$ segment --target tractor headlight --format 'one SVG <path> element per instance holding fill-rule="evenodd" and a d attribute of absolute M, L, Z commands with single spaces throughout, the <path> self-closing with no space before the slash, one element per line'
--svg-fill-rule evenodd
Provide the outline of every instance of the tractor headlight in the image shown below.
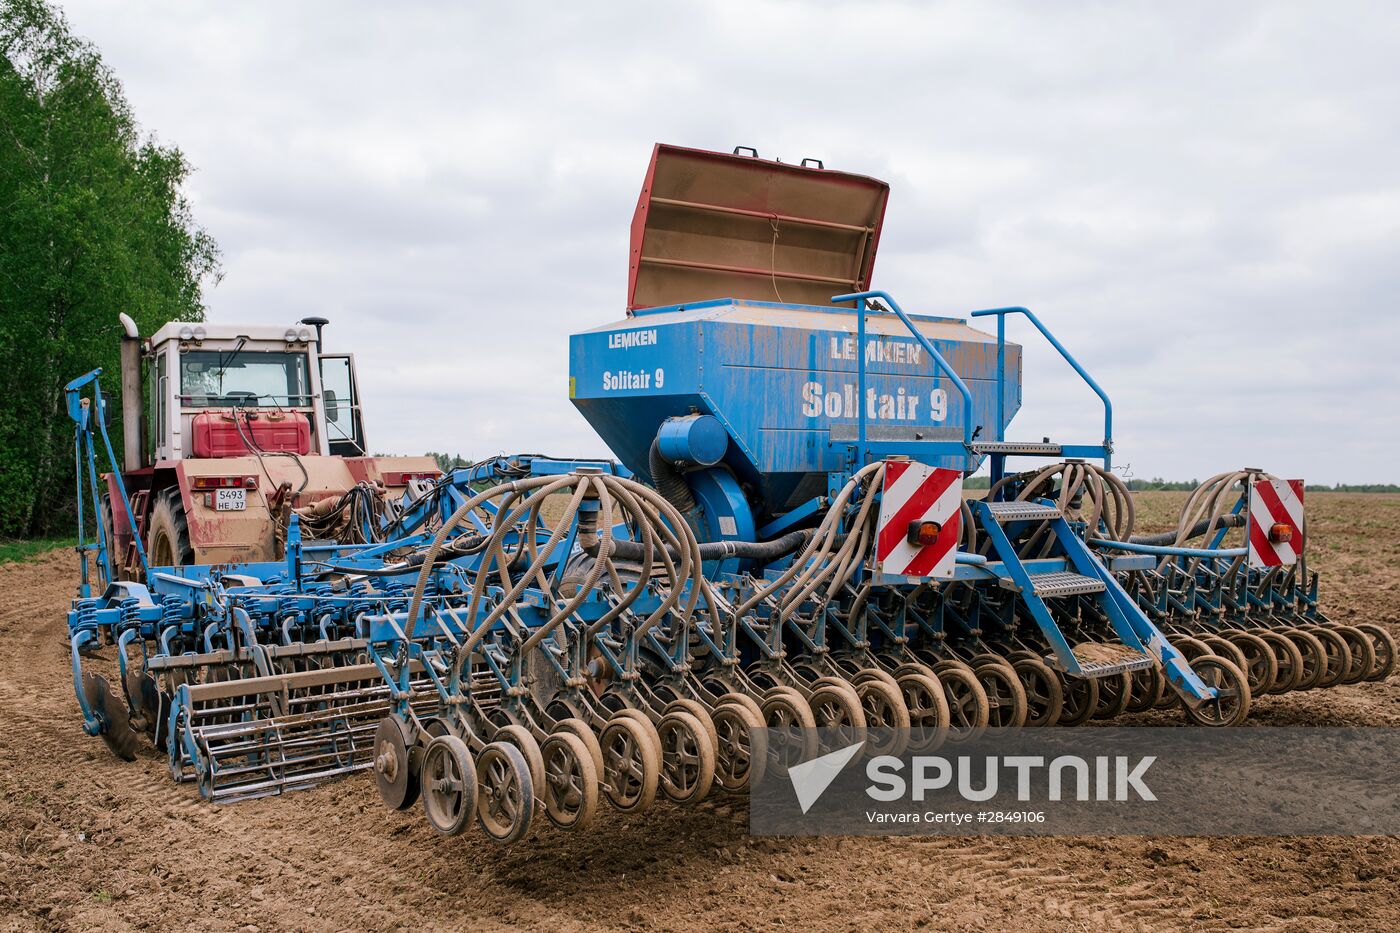
<path fill-rule="evenodd" d="M 299 340 L 303 342 L 309 342 L 311 338 L 311 334 L 308 328 L 303 328 L 299 331 L 298 336 Z"/>
<path fill-rule="evenodd" d="M 205 328 L 201 326 L 196 326 L 193 330 L 193 339 L 197 341 L 201 341 L 205 340 L 207 336 L 207 332 Z"/>
<path fill-rule="evenodd" d="M 297 331 L 293 328 L 289 328 L 284 335 L 285 342 L 289 344 L 295 343 L 297 339 Z"/>
<path fill-rule="evenodd" d="M 189 341 L 194 339 L 194 329 L 187 325 L 181 328 L 178 333 L 179 339 L 183 341 Z"/>

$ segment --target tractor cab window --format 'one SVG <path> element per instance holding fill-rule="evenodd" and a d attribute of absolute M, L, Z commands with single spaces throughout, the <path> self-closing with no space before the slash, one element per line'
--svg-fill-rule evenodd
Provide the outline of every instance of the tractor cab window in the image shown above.
<path fill-rule="evenodd" d="M 320 361 L 322 394 L 330 453 L 339 456 L 365 456 L 366 452 L 352 355 L 322 355 Z"/>
<path fill-rule="evenodd" d="M 306 353 L 247 350 L 236 347 L 220 351 L 204 350 L 184 352 L 181 356 L 181 394 L 183 407 L 218 408 L 287 407 L 310 406 L 311 400 Z"/>

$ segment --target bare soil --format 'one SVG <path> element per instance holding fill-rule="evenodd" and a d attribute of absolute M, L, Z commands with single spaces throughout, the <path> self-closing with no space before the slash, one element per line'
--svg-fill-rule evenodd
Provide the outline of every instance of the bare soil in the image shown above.
<path fill-rule="evenodd" d="M 663 804 L 636 818 L 603 810 L 590 830 L 571 835 L 544 827 L 506 849 L 473 832 L 453 840 L 435 837 L 417 810 L 401 814 L 385 810 L 365 773 L 320 789 L 223 807 L 202 804 L 191 787 L 170 783 L 163 760 L 149 750 L 134 764 L 116 761 L 98 740 L 83 735 L 70 680 L 63 614 L 76 580 L 72 554 L 56 552 L 34 561 L 0 566 L 0 860 L 0 930 L 485 930 L 522 926 L 561 931 L 585 929 L 1252 929 L 1301 931 L 1400 928 L 1400 840 L 1392 838 L 1118 838 L 750 839 L 743 803 L 710 802 L 691 810 Z M 1310 495 L 1310 556 L 1325 576 L 1325 605 L 1337 619 L 1378 621 L 1400 630 L 1400 495 Z M 1387 682 L 1260 699 L 1253 724 L 1400 725 L 1400 677 Z M 1181 496 L 1142 495 L 1143 525 L 1162 527 Z"/>

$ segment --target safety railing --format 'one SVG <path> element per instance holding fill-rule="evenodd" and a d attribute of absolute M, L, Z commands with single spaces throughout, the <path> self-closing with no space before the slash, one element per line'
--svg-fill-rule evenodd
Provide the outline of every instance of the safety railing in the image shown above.
<path fill-rule="evenodd" d="M 996 437 L 998 441 L 1004 440 L 1005 410 L 1005 379 L 1006 375 L 1005 358 L 1005 319 L 1008 314 L 1023 314 L 1102 401 L 1104 406 L 1104 438 L 1101 451 L 1095 448 L 1072 448 L 1066 448 L 1063 453 L 1080 456 L 1102 457 L 1106 468 L 1111 468 L 1112 438 L 1112 404 L 1107 394 L 1075 358 L 1039 319 L 1026 307 L 1005 307 L 973 311 L 970 316 L 974 318 L 996 315 L 997 321 L 998 359 L 997 374 L 997 404 Z"/>

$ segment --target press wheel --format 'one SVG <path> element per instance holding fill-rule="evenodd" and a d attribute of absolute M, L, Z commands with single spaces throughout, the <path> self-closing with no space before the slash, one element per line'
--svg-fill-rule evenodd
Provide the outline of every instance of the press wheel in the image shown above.
<path fill-rule="evenodd" d="M 1131 694 L 1126 709 L 1128 713 L 1141 713 L 1149 711 L 1158 706 L 1167 687 L 1167 681 L 1160 666 L 1155 665 L 1133 671 L 1131 675 L 1133 680 Z"/>
<path fill-rule="evenodd" d="M 1354 627 L 1371 637 L 1376 661 L 1366 680 L 1373 682 L 1386 680 L 1394 671 L 1397 657 L 1395 640 L 1391 633 L 1383 627 L 1374 623 L 1360 623 Z"/>
<path fill-rule="evenodd" d="M 1097 678 L 1099 689 L 1099 699 L 1092 718 L 1099 720 L 1107 720 L 1115 718 L 1123 713 L 1131 701 L 1131 694 L 1133 683 L 1130 672 L 1122 672 Z"/>
<path fill-rule="evenodd" d="M 764 723 L 771 741 L 768 747 L 767 766 L 772 766 L 777 774 L 787 774 L 787 768 L 811 757 L 816 751 L 818 745 L 814 713 L 807 700 L 798 693 L 781 688 L 772 688 L 765 694 L 761 709 Z"/>
<path fill-rule="evenodd" d="M 1242 669 L 1247 677 L 1252 695 L 1261 695 L 1270 691 L 1278 675 L 1278 663 L 1273 649 L 1263 638 L 1250 632 L 1234 631 L 1224 636 L 1239 652 L 1244 662 Z"/>
<path fill-rule="evenodd" d="M 465 743 L 454 735 L 446 734 L 433 738 L 424 752 L 420 778 L 423 809 L 429 825 L 437 832 L 450 836 L 459 835 L 473 818 L 477 804 L 477 775 L 474 761 Z"/>
<path fill-rule="evenodd" d="M 1376 663 L 1375 645 L 1369 636 L 1357 627 L 1338 625 L 1329 629 L 1344 641 L 1346 645 L 1351 663 L 1340 681 L 1344 684 L 1354 684 L 1364 681 L 1373 669 Z"/>
<path fill-rule="evenodd" d="M 988 728 L 999 731 L 1018 728 L 1024 725 L 1027 717 L 1027 700 L 1019 678 L 1009 663 L 999 660 L 981 664 L 974 668 L 974 675 L 983 688 L 988 700 L 989 708 Z"/>
<path fill-rule="evenodd" d="M 528 763 L 518 747 L 510 742 L 494 741 L 483 748 L 477 758 L 477 776 L 479 791 L 477 818 L 484 831 L 496 841 L 506 843 L 517 841 L 527 833 L 532 822 L 535 805 L 534 782 Z"/>
<path fill-rule="evenodd" d="M 576 736 L 584 743 L 594 761 L 596 774 L 601 777 L 604 771 L 602 750 L 598 736 L 581 718 L 567 717 L 556 722 L 553 733 L 567 732 Z"/>
<path fill-rule="evenodd" d="M 1058 720 L 1064 703 L 1064 691 L 1059 679 L 1044 662 L 1033 656 L 1019 656 L 1010 663 L 1021 683 L 1027 706 L 1025 725 L 1032 727 L 1054 725 Z"/>
<path fill-rule="evenodd" d="M 529 729 L 516 723 L 499 728 L 492 737 L 494 741 L 504 741 L 515 745 L 520 751 L 529 768 L 533 783 L 534 795 L 537 800 L 543 797 L 545 788 L 544 765 L 539 743 Z"/>
<path fill-rule="evenodd" d="M 947 741 L 954 742 L 962 741 L 982 736 L 988 727 L 991 707 L 986 692 L 976 676 L 962 665 L 954 663 L 937 670 L 939 681 L 943 687 L 950 714 L 950 730 Z"/>
<path fill-rule="evenodd" d="M 1304 676 L 1304 661 L 1302 653 L 1296 643 L 1280 632 L 1269 630 L 1259 630 L 1256 635 L 1269 646 L 1274 656 L 1276 672 L 1274 680 L 1267 690 L 1268 694 L 1281 694 L 1296 689 L 1297 685 Z"/>
<path fill-rule="evenodd" d="M 1096 679 L 1066 675 L 1060 675 L 1063 691 L 1063 704 L 1058 724 L 1067 727 L 1081 726 L 1091 719 L 1098 707 L 1100 685 Z"/>
<path fill-rule="evenodd" d="M 641 723 L 631 717 L 615 716 L 604 728 L 600 738 L 604 763 L 603 794 L 613 808 L 625 813 L 639 812 L 650 806 L 656 796 L 661 768 L 661 752 L 655 730 L 649 722 Z"/>
<path fill-rule="evenodd" d="M 591 750 L 579 736 L 569 731 L 556 731 L 545 738 L 540 747 L 544 770 L 545 788 L 542 798 L 547 818 L 556 826 L 566 829 L 579 829 L 588 825 L 596 812 L 599 798 L 598 774 Z"/>
<path fill-rule="evenodd" d="M 910 716 L 911 737 L 921 753 L 934 751 L 946 741 L 950 725 L 951 715 L 947 698 L 942 685 L 936 678 L 920 673 L 909 672 L 901 675 L 897 678 L 904 701 Z"/>
<path fill-rule="evenodd" d="M 857 681 L 856 688 L 868 730 L 878 730 L 872 738 L 871 754 L 899 756 L 908 745 L 911 715 L 897 683 L 887 683 L 884 679 L 871 676 Z"/>
<path fill-rule="evenodd" d="M 716 739 L 697 718 L 687 712 L 676 710 L 664 715 L 657 725 L 657 732 L 660 738 L 662 759 L 661 790 L 672 801 L 684 804 L 697 803 L 707 795 L 714 780 Z"/>
<path fill-rule="evenodd" d="M 715 768 L 715 782 L 726 791 L 738 791 L 758 780 L 762 773 L 766 758 L 766 736 L 762 717 L 747 706 L 731 702 L 721 702 L 715 709 L 712 715 L 719 746 Z"/>
<path fill-rule="evenodd" d="M 827 683 L 817 688 L 807 700 L 818 730 L 834 730 L 838 736 L 835 740 L 843 747 L 864 741 L 866 737 L 866 720 L 859 698 L 854 690 L 848 686 L 843 689 Z"/>
<path fill-rule="evenodd" d="M 1248 715 L 1250 707 L 1250 695 L 1246 677 L 1232 661 L 1219 657 L 1201 657 L 1192 663 L 1192 669 L 1203 682 L 1217 691 L 1217 696 L 1202 702 L 1197 706 L 1185 705 L 1187 719 L 1195 725 L 1216 727 L 1237 726 L 1243 723 Z"/>

